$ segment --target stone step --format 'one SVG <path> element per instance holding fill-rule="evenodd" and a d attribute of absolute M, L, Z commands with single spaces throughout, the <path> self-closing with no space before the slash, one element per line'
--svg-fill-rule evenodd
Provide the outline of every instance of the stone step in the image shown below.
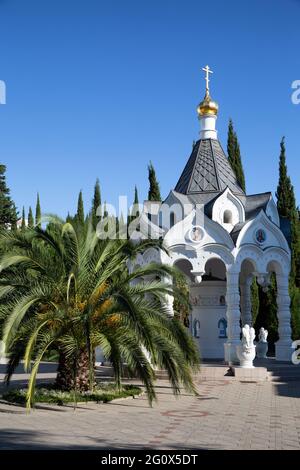
<path fill-rule="evenodd" d="M 211 366 L 201 365 L 200 367 L 200 371 L 193 375 L 195 379 L 205 380 L 209 380 L 220 379 L 226 377 L 232 377 L 233 375 L 230 370 L 231 369 L 227 366 Z M 168 379 L 168 375 L 166 370 L 160 370 L 155 372 L 156 378 L 159 379 Z"/>
<path fill-rule="evenodd" d="M 279 382 L 300 381 L 300 365 L 296 366 L 288 364 L 284 366 L 282 365 L 277 365 L 273 363 L 265 367 L 257 366 L 252 369 L 244 369 L 238 366 L 234 366 L 230 367 L 223 364 L 202 364 L 198 373 L 194 374 L 194 380 L 217 380 L 219 379 L 238 380 L 261 381 L 266 380 L 274 382 Z M 96 367 L 96 377 L 109 380 L 113 377 L 113 368 L 109 365 Z M 168 380 L 168 375 L 166 370 L 157 370 L 155 373 L 157 380 Z"/>

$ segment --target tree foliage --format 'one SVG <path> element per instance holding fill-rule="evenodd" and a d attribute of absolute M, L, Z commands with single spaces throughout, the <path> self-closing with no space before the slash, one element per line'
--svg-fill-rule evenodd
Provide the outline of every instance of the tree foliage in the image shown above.
<path fill-rule="evenodd" d="M 259 301 L 259 307 L 258 314 L 256 318 L 254 326 L 257 331 L 262 327 L 268 330 L 268 341 L 270 345 L 270 349 L 271 353 L 275 343 L 278 339 L 278 328 L 277 307 L 276 298 L 277 294 L 276 275 L 273 273 L 270 280 L 270 285 L 267 292 L 260 286 L 258 287 Z"/>
<path fill-rule="evenodd" d="M 280 217 L 289 220 L 291 233 L 290 247 L 291 249 L 291 267 L 289 287 L 290 287 L 291 305 L 292 328 L 293 336 L 295 339 L 299 333 L 300 315 L 299 303 L 300 293 L 300 235 L 299 212 L 296 206 L 296 200 L 293 186 L 287 169 L 286 156 L 285 139 L 283 137 L 280 143 L 279 172 L 279 180 L 276 194 L 277 200 L 277 207 Z"/>
<path fill-rule="evenodd" d="M 161 201 L 161 197 L 159 184 L 156 177 L 156 173 L 152 163 L 150 162 L 148 166 L 148 177 L 149 183 L 148 200 L 153 201 Z"/>
<path fill-rule="evenodd" d="M 76 219 L 76 221 L 79 227 L 83 227 L 85 223 L 84 206 L 83 202 L 83 198 L 82 191 L 79 192 L 79 193 L 77 205 L 77 212 L 75 217 Z"/>
<path fill-rule="evenodd" d="M 25 209 L 23 205 L 22 214 L 21 229 L 22 230 L 24 231 L 26 228 L 26 222 Z"/>
<path fill-rule="evenodd" d="M 245 178 L 240 150 L 240 146 L 238 140 L 236 132 L 234 131 L 233 124 L 232 120 L 230 118 L 228 129 L 228 136 L 227 147 L 228 159 L 231 166 L 236 176 L 238 182 L 243 191 L 246 192 Z"/>
<path fill-rule="evenodd" d="M 3 325 L 3 339 L 10 357 L 7 372 L 7 381 L 23 358 L 26 370 L 31 370 L 27 398 L 27 407 L 31 406 L 34 395 L 36 376 L 40 362 L 48 350 L 56 349 L 60 356 L 57 383 L 63 389 L 94 389 L 94 351 L 96 347 L 101 347 L 107 359 L 111 361 L 116 382 L 119 387 L 124 364 L 130 372 L 141 378 L 145 385 L 150 402 L 156 397 L 154 387 L 155 367 L 167 370 L 174 393 L 179 394 L 182 383 L 189 391 L 195 391 L 192 379 L 192 370 L 198 370 L 198 354 L 192 339 L 178 319 L 169 316 L 165 303 L 165 296 L 173 293 L 172 286 L 157 279 L 166 275 L 173 276 L 174 269 L 166 266 L 153 264 L 137 269 L 132 273 L 127 270 L 128 263 L 147 248 L 157 246 L 157 241 L 147 240 L 134 244 L 127 240 L 100 240 L 90 224 L 84 231 L 58 219 L 53 219 L 47 228 L 3 233 L 0 240 L 4 253 L 0 262 L 2 268 L 0 280 L 0 319 Z M 145 279 L 144 283 L 138 282 L 141 278 Z"/>
<path fill-rule="evenodd" d="M 189 327 L 189 316 L 191 311 L 190 294 L 190 288 L 187 280 L 184 274 L 178 270 L 173 277 L 174 291 L 174 300 L 173 305 L 174 313 L 183 324 L 184 326 Z"/>
<path fill-rule="evenodd" d="M 92 202 L 92 213 L 91 211 L 92 218 L 92 223 L 95 230 L 96 228 L 98 223 L 101 218 L 101 194 L 99 178 L 98 180 L 97 178 L 94 189 L 94 194 Z"/>
<path fill-rule="evenodd" d="M 16 229 L 17 217 L 17 213 L 15 205 L 13 201 L 10 196 L 10 191 L 6 183 L 6 166 L 1 164 L 0 165 L 0 228 L 6 228 L 9 226 Z"/>
<path fill-rule="evenodd" d="M 34 221 L 32 209 L 33 208 L 29 207 L 28 218 L 28 227 L 30 228 L 34 228 Z"/>
<path fill-rule="evenodd" d="M 35 223 L 37 227 L 41 228 L 41 217 L 42 219 L 41 207 L 39 193 L 37 193 L 36 209 L 35 214 Z"/>

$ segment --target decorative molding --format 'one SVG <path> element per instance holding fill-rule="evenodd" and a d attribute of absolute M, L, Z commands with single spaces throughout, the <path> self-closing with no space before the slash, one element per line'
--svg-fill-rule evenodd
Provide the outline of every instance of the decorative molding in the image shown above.
<path fill-rule="evenodd" d="M 217 306 L 222 307 L 226 306 L 225 296 L 223 295 L 204 296 L 200 295 L 192 296 L 191 294 L 190 299 L 190 301 L 192 305 L 192 306 L 196 307 L 201 306 Z"/>

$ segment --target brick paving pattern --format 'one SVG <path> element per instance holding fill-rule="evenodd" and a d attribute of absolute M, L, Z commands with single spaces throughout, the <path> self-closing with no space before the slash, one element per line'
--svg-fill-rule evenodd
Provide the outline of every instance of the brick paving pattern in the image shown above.
<path fill-rule="evenodd" d="M 78 406 L 75 412 L 72 407 L 42 406 L 27 415 L 24 408 L 0 402 L 0 449 L 108 449 L 119 448 L 140 449 L 144 448 L 165 449 L 300 449 L 300 381 L 296 380 L 285 383 L 267 382 L 248 383 L 224 378 L 223 380 L 197 381 L 199 396 L 193 396 L 184 392 L 177 399 L 173 396 L 167 381 L 161 380 L 157 382 L 158 402 L 150 409 L 145 395 L 135 399 L 119 400 L 109 404 L 100 404 L 90 403 Z"/>

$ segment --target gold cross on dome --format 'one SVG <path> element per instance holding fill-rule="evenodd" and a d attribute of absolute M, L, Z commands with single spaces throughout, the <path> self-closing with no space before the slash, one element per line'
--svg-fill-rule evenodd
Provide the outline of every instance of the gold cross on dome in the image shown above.
<path fill-rule="evenodd" d="M 201 69 L 206 73 L 205 79 L 206 83 L 206 91 L 209 92 L 209 76 L 210 72 L 212 75 L 213 71 L 208 67 L 210 66 L 206 65 L 207 66 Z"/>

